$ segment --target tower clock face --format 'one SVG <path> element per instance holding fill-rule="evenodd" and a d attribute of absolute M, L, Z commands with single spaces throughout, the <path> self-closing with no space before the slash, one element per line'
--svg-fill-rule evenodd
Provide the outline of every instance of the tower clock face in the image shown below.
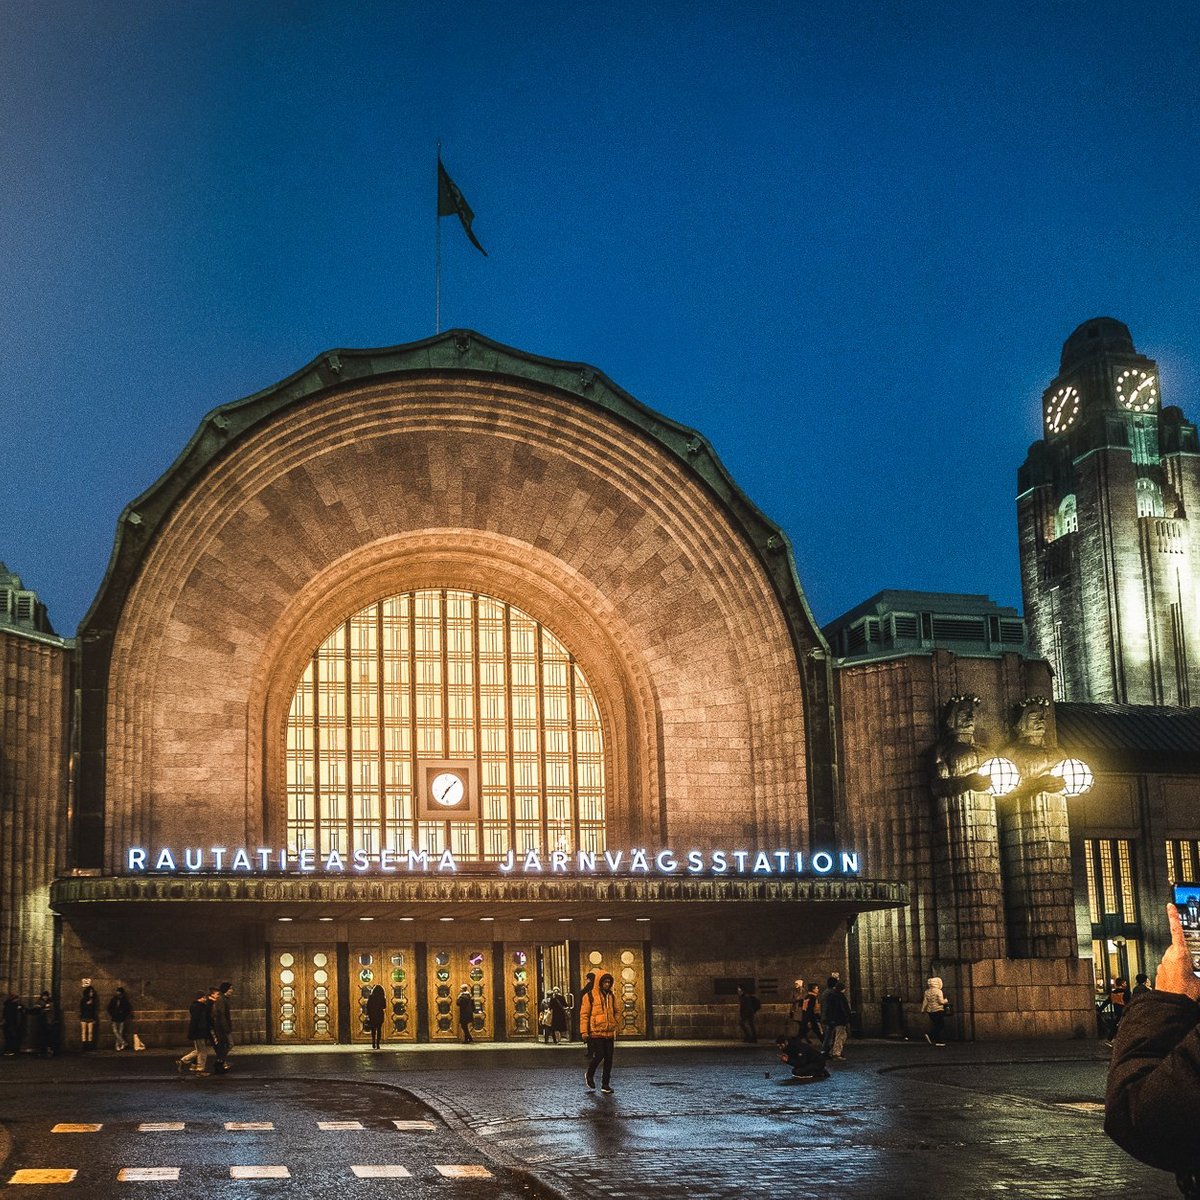
<path fill-rule="evenodd" d="M 1045 405 L 1045 417 L 1047 429 L 1052 433 L 1063 432 L 1073 424 L 1080 408 L 1080 394 L 1074 386 L 1063 386 L 1050 396 Z"/>
<path fill-rule="evenodd" d="M 435 776 L 430 785 L 430 790 L 432 797 L 436 803 L 446 808 L 452 808 L 461 804 L 464 796 L 464 782 L 461 776 L 452 772 L 442 772 Z"/>
<path fill-rule="evenodd" d="M 1157 380 L 1152 372 L 1136 367 L 1118 369 L 1116 373 L 1115 382 L 1116 395 L 1119 403 L 1125 410 L 1132 412 L 1149 412 L 1157 406 L 1158 400 Z"/>

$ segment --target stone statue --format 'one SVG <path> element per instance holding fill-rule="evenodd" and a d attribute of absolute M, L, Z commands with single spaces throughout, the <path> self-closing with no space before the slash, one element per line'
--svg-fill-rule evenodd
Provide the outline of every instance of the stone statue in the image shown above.
<path fill-rule="evenodd" d="M 972 695 L 958 695 L 951 698 L 944 707 L 942 717 L 943 730 L 935 750 L 933 777 L 931 784 L 935 797 L 957 797 L 969 792 L 986 792 L 990 786 L 989 776 L 977 772 L 986 755 L 975 743 L 976 710 L 980 704 L 979 696 Z"/>
<path fill-rule="evenodd" d="M 1042 793 L 1059 793 L 1065 788 L 1065 779 L 1050 773 L 1050 768 L 1060 757 L 1054 749 L 1045 747 L 1045 741 L 1049 700 L 1042 696 L 1032 696 L 1022 700 L 1015 710 L 1010 739 L 1004 753 L 1017 767 L 1022 778 L 1017 790 L 1011 794 L 1014 800 Z"/>

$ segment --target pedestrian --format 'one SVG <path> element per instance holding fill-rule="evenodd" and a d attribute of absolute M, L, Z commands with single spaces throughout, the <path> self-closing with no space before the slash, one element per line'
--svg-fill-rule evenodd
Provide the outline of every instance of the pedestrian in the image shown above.
<path fill-rule="evenodd" d="M 365 1005 L 366 1010 L 367 1024 L 371 1034 L 372 1048 L 378 1051 L 381 1047 L 381 1035 L 386 1009 L 386 995 L 382 986 L 376 983 L 369 996 Z"/>
<path fill-rule="evenodd" d="M 589 971 L 580 990 L 578 1016 L 578 1034 L 584 1045 L 585 1053 L 590 1057 L 590 1046 L 588 1037 L 583 1025 L 583 1005 L 585 998 L 591 994 L 595 985 L 596 971 Z"/>
<path fill-rule="evenodd" d="M 549 997 L 550 1021 L 550 1031 L 554 1044 L 558 1044 L 561 1036 L 566 1036 L 568 1029 L 567 1009 L 560 988 L 554 987 Z"/>
<path fill-rule="evenodd" d="M 62 1019 L 61 1010 L 49 991 L 43 990 L 35 1007 L 39 1013 L 39 1025 L 34 1045 L 35 1051 L 42 1057 L 51 1057 L 60 1052 Z"/>
<path fill-rule="evenodd" d="M 757 1043 L 757 1032 L 755 1022 L 755 1017 L 761 1006 L 761 1002 L 753 992 L 739 985 L 737 991 L 739 1010 L 739 1025 L 743 1035 L 743 1040 L 748 1043 Z"/>
<path fill-rule="evenodd" d="M 460 992 L 456 1000 L 459 1024 L 465 1044 L 474 1043 L 471 1034 L 471 1027 L 475 1013 L 475 1007 L 474 1000 L 471 994 L 469 985 L 464 984 L 460 987 Z"/>
<path fill-rule="evenodd" d="M 830 985 L 820 997 L 821 1017 L 825 1032 L 822 1049 L 828 1058 L 843 1061 L 845 1057 L 843 1052 L 849 1025 L 851 1012 L 844 985 L 835 974 L 830 981 Z"/>
<path fill-rule="evenodd" d="M 551 994 L 548 992 L 543 994 L 539 1007 L 538 1025 L 544 1044 L 549 1044 L 551 1037 L 552 1018 L 551 1011 Z"/>
<path fill-rule="evenodd" d="M 1127 979 L 1119 976 L 1113 983 L 1110 995 L 1113 1016 L 1109 1042 L 1110 1044 L 1118 1029 L 1128 1006 L 1132 998 Z"/>
<path fill-rule="evenodd" d="M 95 1025 L 98 1017 L 99 1003 L 99 996 L 94 986 L 89 984 L 83 987 L 81 995 L 79 1009 L 81 1040 L 81 1048 L 84 1050 L 95 1049 Z"/>
<path fill-rule="evenodd" d="M 605 971 L 599 978 L 594 989 L 585 993 L 581 1006 L 581 1028 L 589 1043 L 589 1057 L 585 1077 L 586 1088 L 595 1091 L 595 1071 L 602 1063 L 601 1093 L 612 1094 L 611 1075 L 617 1024 L 616 999 L 613 993 L 614 977 Z"/>
<path fill-rule="evenodd" d="M 792 994 L 789 1006 L 788 1018 L 796 1027 L 797 1036 L 803 1024 L 803 1012 L 806 995 L 804 980 L 796 977 L 793 984 Z"/>
<path fill-rule="evenodd" d="M 807 1041 L 810 1033 L 814 1034 L 819 1043 L 823 1043 L 824 1036 L 820 1018 L 820 987 L 816 982 L 809 986 L 804 1001 L 801 1022 L 798 1036 Z"/>
<path fill-rule="evenodd" d="M 1152 989 L 1148 982 L 1148 976 L 1142 972 L 1136 975 L 1134 988 L 1132 990 L 1132 996 L 1135 997 L 1150 992 Z"/>
<path fill-rule="evenodd" d="M 222 981 L 210 996 L 212 1012 L 213 1039 L 215 1047 L 215 1062 L 214 1071 L 219 1074 L 228 1072 L 228 1056 L 232 1043 L 232 1022 L 230 1001 L 233 985 L 231 981 Z"/>
<path fill-rule="evenodd" d="M 125 1035 L 127 1023 L 133 1015 L 133 1009 L 123 987 L 117 987 L 115 993 L 107 1005 L 107 1012 L 111 1020 L 115 1043 L 115 1050 L 120 1051 L 126 1050 L 128 1044 Z"/>
<path fill-rule="evenodd" d="M 943 991 L 943 980 L 939 977 L 930 977 L 927 981 L 927 987 L 924 993 L 920 1011 L 928 1014 L 930 1022 L 930 1030 L 924 1035 L 927 1042 L 936 1046 L 944 1046 L 944 1024 L 950 1005 Z"/>
<path fill-rule="evenodd" d="M 1126 1152 L 1149 1165 L 1175 1173 L 1180 1189 L 1189 1200 L 1200 1200 L 1200 1141 L 1195 1134 L 1200 1114 L 1200 979 L 1196 976 L 1176 905 L 1166 906 L 1172 941 L 1158 968 L 1154 987 L 1131 1005 L 1117 1032 L 1108 1078 L 1104 1130 Z"/>
<path fill-rule="evenodd" d="M 15 1056 L 20 1050 L 24 1027 L 24 1009 L 15 993 L 8 993 L 3 1005 L 3 1014 L 4 1056 L 9 1057 Z"/>
<path fill-rule="evenodd" d="M 212 1008 L 208 998 L 216 988 L 209 991 L 200 990 L 189 1007 L 189 1023 L 187 1036 L 193 1048 L 176 1061 L 177 1071 L 182 1074 L 190 1063 L 190 1072 L 204 1076 L 211 1075 L 206 1069 L 208 1053 L 214 1048 L 212 1022 Z"/>
<path fill-rule="evenodd" d="M 792 1069 L 792 1077 L 809 1081 L 819 1081 L 829 1077 L 823 1052 L 814 1048 L 798 1035 L 791 1038 L 781 1035 L 776 1040 L 780 1061 L 787 1063 Z"/>

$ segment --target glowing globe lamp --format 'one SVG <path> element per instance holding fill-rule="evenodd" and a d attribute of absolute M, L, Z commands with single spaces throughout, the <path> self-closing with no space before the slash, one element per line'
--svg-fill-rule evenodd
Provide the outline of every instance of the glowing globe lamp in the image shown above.
<path fill-rule="evenodd" d="M 1081 795 L 1091 790 L 1094 782 L 1093 772 L 1086 763 L 1079 759 L 1069 758 L 1057 763 L 1050 768 L 1050 774 L 1063 778 L 1065 786 L 1062 793 L 1069 797 Z"/>
<path fill-rule="evenodd" d="M 1014 791 L 1020 782 L 1020 772 L 1012 761 L 1003 757 L 991 757 L 978 768 L 979 773 L 988 776 L 991 782 L 987 793 L 993 796 L 1004 796 Z"/>

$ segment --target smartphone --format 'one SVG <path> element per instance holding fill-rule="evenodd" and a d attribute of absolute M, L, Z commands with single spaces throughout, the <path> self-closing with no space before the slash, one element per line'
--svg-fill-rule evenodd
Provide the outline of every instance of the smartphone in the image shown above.
<path fill-rule="evenodd" d="M 1184 933 L 1185 941 L 1192 958 L 1193 971 L 1200 977 L 1200 883 L 1177 884 L 1174 887 L 1174 902 L 1179 912 Z"/>

